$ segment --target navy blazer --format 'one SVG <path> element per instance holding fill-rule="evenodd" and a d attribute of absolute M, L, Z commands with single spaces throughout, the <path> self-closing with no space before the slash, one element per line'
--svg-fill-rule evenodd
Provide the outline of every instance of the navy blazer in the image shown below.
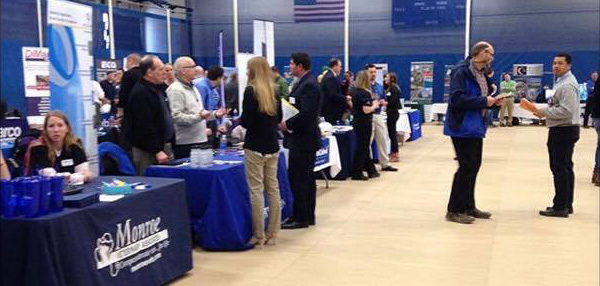
<path fill-rule="evenodd" d="M 342 93 L 341 86 L 341 82 L 337 76 L 330 69 L 324 76 L 321 82 L 321 86 L 323 99 L 322 113 L 325 118 L 334 118 L 340 120 L 343 114 L 346 109 L 346 96 Z"/>
<path fill-rule="evenodd" d="M 319 149 L 320 145 L 320 131 L 318 126 L 321 94 L 316 78 L 309 73 L 307 73 L 296 83 L 288 97 L 291 104 L 300 112 L 286 121 L 287 128 L 292 132 L 285 132 L 284 141 L 284 146 L 289 149 L 311 151 L 315 151 Z"/>

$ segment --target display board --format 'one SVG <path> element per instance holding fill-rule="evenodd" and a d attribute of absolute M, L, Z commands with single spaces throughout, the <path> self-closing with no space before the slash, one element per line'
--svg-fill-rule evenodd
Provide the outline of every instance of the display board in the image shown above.
<path fill-rule="evenodd" d="M 274 24 L 272 21 L 258 20 L 254 20 L 253 23 L 254 32 L 253 35 L 254 43 L 253 48 L 254 46 L 253 52 L 255 55 L 259 55 L 265 57 L 269 63 L 270 67 L 275 65 L 274 31 Z"/>
<path fill-rule="evenodd" d="M 69 117 L 73 134 L 81 139 L 85 148 L 91 170 L 97 174 L 98 170 L 97 145 L 97 135 L 93 119 L 96 112 L 93 102 L 91 79 L 94 60 L 91 49 L 93 44 L 92 21 L 93 12 L 91 6 L 60 0 L 48 0 L 48 41 L 50 65 L 50 80 L 51 108 L 55 110 L 61 110 Z"/>
<path fill-rule="evenodd" d="M 392 26 L 394 29 L 407 28 L 441 27 L 461 25 L 465 25 L 466 9 L 466 0 L 392 0 Z"/>
<path fill-rule="evenodd" d="M 43 120 L 50 108 L 49 66 L 49 59 L 48 48 L 42 47 L 23 47 L 22 50 L 23 74 L 24 78 L 24 92 L 27 103 L 28 114 L 27 118 L 30 124 L 38 125 L 43 124 Z"/>
<path fill-rule="evenodd" d="M 444 82 L 444 88 L 443 101 L 444 103 L 448 103 L 450 93 L 450 89 L 451 73 L 455 66 L 453 65 L 445 65 Z"/>
<path fill-rule="evenodd" d="M 106 78 L 107 73 L 117 71 L 120 67 L 119 62 L 115 60 L 100 59 L 96 59 L 96 72 L 95 77 L 98 82 Z"/>
<path fill-rule="evenodd" d="M 247 83 L 248 78 L 247 77 L 247 64 L 250 59 L 256 56 L 256 55 L 249 53 L 238 53 L 236 67 L 237 65 L 238 73 L 239 98 L 239 115 L 243 112 L 242 102 L 243 104 L 243 96 Z"/>
<path fill-rule="evenodd" d="M 386 63 L 375 63 L 376 71 L 376 82 L 382 85 L 384 85 L 384 77 L 388 72 L 388 64 Z"/>
<path fill-rule="evenodd" d="M 433 95 L 433 72 L 434 62 L 411 62 L 411 74 L 410 72 L 411 90 L 410 92 L 411 96 L 411 101 L 417 101 L 420 103 L 431 103 Z"/>
<path fill-rule="evenodd" d="M 517 82 L 515 96 L 517 98 L 525 98 L 530 101 L 534 102 L 538 94 L 542 87 L 542 79 L 544 71 L 544 64 L 513 64 L 513 72 L 514 80 Z"/>

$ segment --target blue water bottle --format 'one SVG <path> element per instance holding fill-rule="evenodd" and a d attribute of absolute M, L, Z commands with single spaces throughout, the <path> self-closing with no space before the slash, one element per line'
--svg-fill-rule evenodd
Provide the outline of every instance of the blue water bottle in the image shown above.
<path fill-rule="evenodd" d="M 52 181 L 51 183 L 51 178 L 47 177 L 43 177 L 41 178 L 40 179 L 40 187 L 39 206 L 39 210 L 38 215 L 42 216 L 48 214 L 50 210 L 50 205 L 51 187 Z"/>
<path fill-rule="evenodd" d="M 21 206 L 23 214 L 26 218 L 35 218 L 38 214 L 39 204 L 39 200 L 40 184 L 39 180 L 33 178 L 24 180 L 22 184 L 24 188 L 24 192 L 21 201 Z"/>
<path fill-rule="evenodd" d="M 14 194 L 14 188 L 15 182 L 8 180 L 0 180 L 1 196 L 1 205 L 2 211 L 1 213 L 3 217 L 7 218 L 16 217 L 17 202 L 16 197 Z"/>
<path fill-rule="evenodd" d="M 51 177 L 51 184 L 50 207 L 50 211 L 53 212 L 59 212 L 63 210 L 63 198 L 64 182 L 64 178 L 61 176 L 53 176 L 55 177 Z"/>
<path fill-rule="evenodd" d="M 221 136 L 219 148 L 222 154 L 227 148 L 227 138 L 225 134 L 222 134 Z"/>

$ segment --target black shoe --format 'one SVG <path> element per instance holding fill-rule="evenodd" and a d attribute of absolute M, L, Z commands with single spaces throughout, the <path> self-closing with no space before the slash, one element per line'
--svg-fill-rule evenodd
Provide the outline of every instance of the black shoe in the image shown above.
<path fill-rule="evenodd" d="M 309 226 L 315 226 L 316 224 L 315 220 L 310 220 L 312 221 L 309 221 L 308 225 L 309 223 Z"/>
<path fill-rule="evenodd" d="M 308 223 L 292 222 L 287 222 L 283 224 L 282 224 L 281 228 L 284 229 L 293 229 L 308 228 L 309 226 L 309 224 Z"/>
<path fill-rule="evenodd" d="M 478 219 L 490 219 L 492 215 L 490 212 L 488 212 L 482 211 L 476 208 L 469 210 L 466 213 L 466 215 L 471 216 Z"/>
<path fill-rule="evenodd" d="M 387 166 L 381 169 L 383 171 L 395 172 L 399 170 L 398 169 L 390 165 L 391 166 Z"/>
<path fill-rule="evenodd" d="M 352 180 L 367 181 L 368 179 L 369 178 L 365 176 L 361 174 L 362 175 L 356 176 L 352 176 L 351 178 Z"/>
<path fill-rule="evenodd" d="M 377 172 L 373 172 L 375 173 L 370 173 L 368 176 L 368 178 L 375 178 L 380 177 L 380 174 Z"/>
<path fill-rule="evenodd" d="M 446 220 L 452 222 L 454 222 L 462 224 L 470 224 L 474 222 L 475 220 L 473 217 L 469 216 L 464 213 L 451 212 L 447 212 L 446 216 Z"/>
<path fill-rule="evenodd" d="M 573 212 L 573 207 L 567 207 L 567 208 L 569 214 L 573 214 L 574 210 Z M 552 210 L 554 208 L 552 207 L 548 207 L 547 206 L 546 211 Z"/>
<path fill-rule="evenodd" d="M 556 210 L 552 208 L 548 209 L 550 210 L 545 210 L 539 211 L 539 214 L 543 216 L 554 217 L 560 217 L 567 218 L 569 217 L 569 213 L 567 209 L 561 210 Z"/>

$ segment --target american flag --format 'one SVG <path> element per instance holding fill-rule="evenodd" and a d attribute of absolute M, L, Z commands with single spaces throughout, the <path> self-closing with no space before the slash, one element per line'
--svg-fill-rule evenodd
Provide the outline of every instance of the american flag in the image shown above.
<path fill-rule="evenodd" d="M 338 21 L 344 21 L 344 0 L 294 0 L 294 16 L 295 22 L 315 22 Z"/>

